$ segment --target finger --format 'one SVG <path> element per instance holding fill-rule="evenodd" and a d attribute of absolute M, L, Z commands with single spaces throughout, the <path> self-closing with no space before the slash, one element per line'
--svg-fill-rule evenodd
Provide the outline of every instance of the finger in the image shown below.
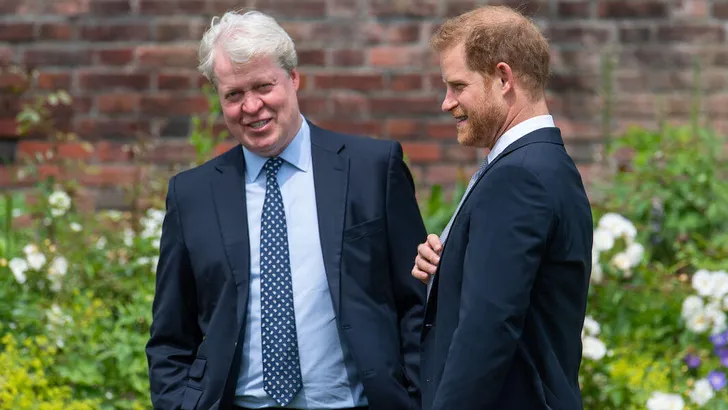
<path fill-rule="evenodd" d="M 435 251 L 439 255 L 442 250 L 442 244 L 438 235 L 433 234 L 429 234 L 427 238 L 427 243 L 433 251 Z"/>
<path fill-rule="evenodd" d="M 418 245 L 418 256 L 423 258 L 433 264 L 438 264 L 440 258 L 438 254 L 430 247 L 429 243 L 428 243 Z"/>
<path fill-rule="evenodd" d="M 437 269 L 437 265 L 431 263 L 423 258 L 422 258 L 418 256 L 415 260 L 415 266 L 421 271 L 425 272 L 429 274 L 433 274 L 435 273 Z"/>
<path fill-rule="evenodd" d="M 416 267 L 414 267 L 412 271 L 412 276 L 417 279 L 425 283 L 426 285 L 429 281 L 429 276 L 427 273 L 420 270 Z"/>

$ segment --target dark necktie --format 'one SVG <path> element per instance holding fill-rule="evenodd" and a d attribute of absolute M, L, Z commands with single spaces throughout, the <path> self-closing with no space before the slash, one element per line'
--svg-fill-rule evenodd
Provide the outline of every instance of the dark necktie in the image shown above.
<path fill-rule="evenodd" d="M 260 262 L 261 282 L 262 349 L 263 361 L 264 390 L 281 406 L 286 406 L 302 388 L 302 381 L 297 340 L 289 252 L 284 204 L 276 176 L 283 163 L 281 158 L 275 157 L 268 160 L 264 166 L 266 174 L 266 189 L 261 221 Z"/>

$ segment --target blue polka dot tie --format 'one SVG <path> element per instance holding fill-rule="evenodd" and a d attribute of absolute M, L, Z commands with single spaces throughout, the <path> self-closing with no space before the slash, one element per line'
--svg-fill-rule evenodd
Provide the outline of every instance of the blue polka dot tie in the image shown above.
<path fill-rule="evenodd" d="M 275 157 L 268 160 L 264 166 L 266 173 L 266 190 L 261 221 L 260 267 L 261 273 L 261 296 L 262 342 L 264 389 L 280 406 L 286 406 L 296 395 L 302 387 L 294 310 L 290 263 L 285 213 L 282 197 L 276 176 L 283 163 L 281 158 Z"/>

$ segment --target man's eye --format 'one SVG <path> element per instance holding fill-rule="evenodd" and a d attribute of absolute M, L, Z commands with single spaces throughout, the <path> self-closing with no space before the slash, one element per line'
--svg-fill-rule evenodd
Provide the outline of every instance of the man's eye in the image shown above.
<path fill-rule="evenodd" d="M 263 84 L 256 87 L 259 91 L 265 92 L 270 90 L 271 89 L 273 85 L 269 83 L 265 84 Z"/>

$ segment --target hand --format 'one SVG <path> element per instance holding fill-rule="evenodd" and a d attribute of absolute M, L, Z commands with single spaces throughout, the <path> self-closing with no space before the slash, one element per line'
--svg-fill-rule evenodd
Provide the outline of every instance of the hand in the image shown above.
<path fill-rule="evenodd" d="M 430 275 L 434 275 L 440 260 L 440 255 L 442 251 L 442 244 L 438 235 L 430 234 L 427 238 L 426 242 L 419 245 L 418 248 L 418 254 L 415 259 L 415 263 L 411 273 L 413 277 L 420 280 L 426 284 L 429 282 Z"/>

